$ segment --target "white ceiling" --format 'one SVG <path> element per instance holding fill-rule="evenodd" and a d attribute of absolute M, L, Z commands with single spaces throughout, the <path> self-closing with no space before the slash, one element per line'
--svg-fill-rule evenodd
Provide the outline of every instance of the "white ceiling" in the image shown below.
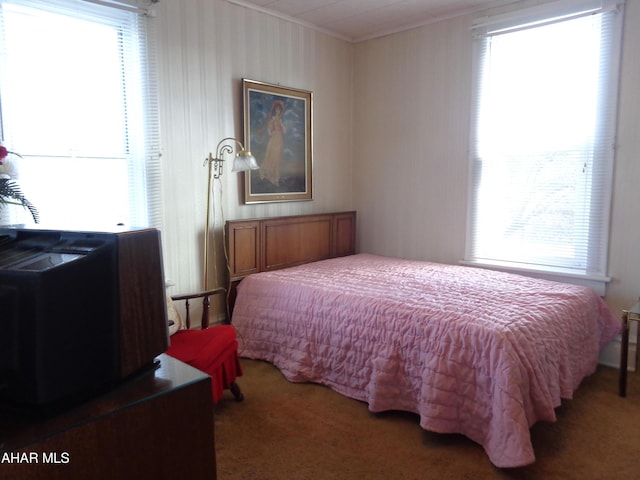
<path fill-rule="evenodd" d="M 448 18 L 475 12 L 483 9 L 515 2 L 517 0 L 227 0 L 232 3 L 244 6 L 299 23 L 310 26 L 350 41 L 361 41 L 405 30 Z"/>

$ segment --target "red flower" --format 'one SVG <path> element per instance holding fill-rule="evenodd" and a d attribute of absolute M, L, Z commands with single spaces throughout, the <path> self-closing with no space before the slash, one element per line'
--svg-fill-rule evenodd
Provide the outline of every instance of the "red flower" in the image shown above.
<path fill-rule="evenodd" d="M 3 163 L 3 161 L 7 156 L 9 152 L 8 151 L 5 146 L 0 145 L 0 165 L 4 164 Z"/>

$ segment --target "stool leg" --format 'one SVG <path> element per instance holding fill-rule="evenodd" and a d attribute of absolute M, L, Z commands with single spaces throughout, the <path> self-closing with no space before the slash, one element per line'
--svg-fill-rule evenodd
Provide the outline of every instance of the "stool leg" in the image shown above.
<path fill-rule="evenodd" d="M 235 400 L 239 402 L 244 400 L 244 396 L 240 388 L 236 382 L 235 381 L 230 384 L 230 390 L 233 395 L 235 399 Z"/>

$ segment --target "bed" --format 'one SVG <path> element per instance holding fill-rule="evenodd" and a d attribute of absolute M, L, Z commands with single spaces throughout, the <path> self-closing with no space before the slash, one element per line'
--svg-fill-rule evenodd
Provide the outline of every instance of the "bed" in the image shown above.
<path fill-rule="evenodd" d="M 366 402 L 371 412 L 398 410 L 418 413 L 421 427 L 432 432 L 462 434 L 481 445 L 496 467 L 520 467 L 536 461 L 530 436 L 530 426 L 539 421 L 555 422 L 555 409 L 577 389 L 584 378 L 596 370 L 600 349 L 617 335 L 621 323 L 594 291 L 581 287 L 477 268 L 398 259 L 368 254 L 355 254 L 355 212 L 344 213 L 293 217 L 230 222 L 227 226 L 232 284 L 237 285 L 232 321 L 238 333 L 241 356 L 271 362 L 292 382 L 314 382 L 326 385 L 343 395 Z"/>

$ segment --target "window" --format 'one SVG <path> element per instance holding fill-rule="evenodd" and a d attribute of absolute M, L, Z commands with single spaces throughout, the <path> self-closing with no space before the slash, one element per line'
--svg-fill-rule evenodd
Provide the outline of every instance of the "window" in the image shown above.
<path fill-rule="evenodd" d="M 471 141 L 472 171 L 467 248 L 467 262 L 546 272 L 554 272 L 606 280 L 608 230 L 615 137 L 616 106 L 622 14 L 622 5 L 614 3 L 602 8 L 602 2 L 562 1 L 499 17 L 481 19 L 473 26 L 476 37 L 476 87 Z"/>
<path fill-rule="evenodd" d="M 157 226 L 159 222 L 159 174 L 158 135 L 152 49 L 147 40 L 148 19 L 134 8 L 121 3 L 60 0 L 0 0 L 0 107 L 3 144 L 23 157 L 17 160 L 18 181 L 25 195 L 38 208 L 42 224 L 83 226 Z"/>

